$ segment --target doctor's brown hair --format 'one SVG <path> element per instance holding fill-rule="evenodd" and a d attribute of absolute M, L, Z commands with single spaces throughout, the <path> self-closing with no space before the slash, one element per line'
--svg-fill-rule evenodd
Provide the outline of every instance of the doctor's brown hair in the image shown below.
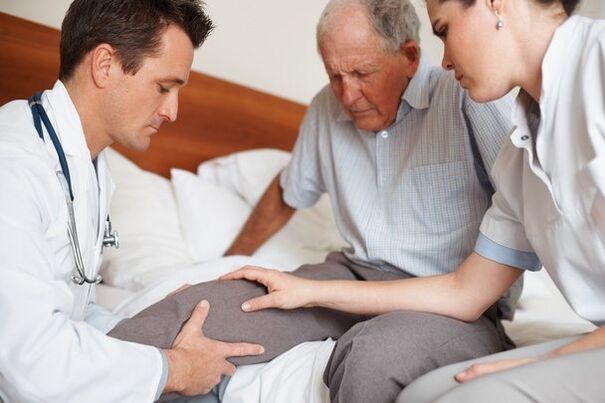
<path fill-rule="evenodd" d="M 542 5 L 547 6 L 552 5 L 556 3 L 560 3 L 563 7 L 566 13 L 569 17 L 573 13 L 580 1 L 581 0 L 527 0 L 532 1 Z M 475 4 L 476 0 L 454 0 L 463 4 L 468 7 L 469 7 Z M 442 3 L 452 0 L 438 0 Z"/>
<path fill-rule="evenodd" d="M 167 27 L 173 23 L 187 34 L 195 48 L 200 47 L 213 28 L 212 22 L 203 10 L 204 4 L 199 0 L 76 0 L 70 5 L 62 24 L 60 50 L 60 66 L 59 79 L 68 80 L 73 74 L 75 69 L 87 53 L 102 43 L 106 43 L 115 48 L 125 73 L 136 74 L 146 57 L 154 56 L 159 49 L 162 35 Z"/>

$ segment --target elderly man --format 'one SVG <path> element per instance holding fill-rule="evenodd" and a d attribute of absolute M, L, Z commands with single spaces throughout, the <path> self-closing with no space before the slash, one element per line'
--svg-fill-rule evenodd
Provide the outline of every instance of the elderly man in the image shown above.
<path fill-rule="evenodd" d="M 472 102 L 453 75 L 427 65 L 418 46 L 418 17 L 408 0 L 332 0 L 327 6 L 317 27 L 318 46 L 331 83 L 314 98 L 302 124 L 291 162 L 269 187 L 228 253 L 250 254 L 288 221 L 297 208 L 310 207 L 326 191 L 330 196 L 338 228 L 349 246 L 345 251 L 331 253 L 323 264 L 301 266 L 294 274 L 315 279 L 393 280 L 410 277 L 436 275 L 453 271 L 473 249 L 481 219 L 489 204 L 492 191 L 488 173 L 502 142 L 510 128 L 508 101 L 481 105 Z M 240 364 L 269 359 L 300 342 L 341 336 L 324 375 L 333 402 L 392 402 L 400 390 L 417 377 L 438 366 L 507 349 L 510 345 L 499 319 L 512 314 L 515 298 L 508 295 L 476 322 L 468 323 L 432 314 L 396 312 L 373 318 L 320 309 L 300 309 L 288 312 L 272 310 L 242 313 L 263 307 L 239 304 L 266 292 L 256 284 L 240 281 L 198 284 L 155 305 L 115 330 L 115 336 L 147 343 L 169 344 L 193 303 L 203 297 L 215 307 L 204 328 L 207 335 L 229 342 L 240 338 L 264 344 L 266 352 L 263 356 L 232 360 Z M 523 265 L 518 256 L 508 256 L 512 264 Z M 495 244 L 476 245 L 479 254 L 482 248 L 498 248 Z"/>

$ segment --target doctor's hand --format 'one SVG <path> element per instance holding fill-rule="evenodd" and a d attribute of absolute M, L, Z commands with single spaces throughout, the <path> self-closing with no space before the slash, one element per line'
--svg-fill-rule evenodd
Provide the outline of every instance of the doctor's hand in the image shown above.
<path fill-rule="evenodd" d="M 226 360 L 229 357 L 255 355 L 261 355 L 265 349 L 260 345 L 245 343 L 227 343 L 218 341 L 205 337 L 202 331 L 202 327 L 208 315 L 209 305 L 207 301 L 202 301 L 194 309 L 190 318 L 185 324 L 175 340 L 171 349 L 166 351 L 168 362 L 168 379 L 163 393 L 176 392 L 188 396 L 206 394 L 221 381 L 221 376 L 234 374 L 236 367 Z"/>
<path fill-rule="evenodd" d="M 268 294 L 263 296 L 254 298 L 244 302 L 241 307 L 242 311 L 251 312 L 269 308 L 290 309 L 313 306 L 313 297 L 316 281 L 306 279 L 276 270 L 263 268 L 252 266 L 246 266 L 241 269 L 220 277 L 220 280 L 231 280 L 244 279 L 257 282 L 265 286 L 267 289 Z"/>

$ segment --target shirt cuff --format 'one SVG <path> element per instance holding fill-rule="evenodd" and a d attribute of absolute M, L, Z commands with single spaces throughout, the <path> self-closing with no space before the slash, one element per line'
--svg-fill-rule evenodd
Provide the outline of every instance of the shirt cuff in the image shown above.
<path fill-rule="evenodd" d="M 541 267 L 541 262 L 535 253 L 531 252 L 521 251 L 506 247 L 493 241 L 481 233 L 480 233 L 476 243 L 474 251 L 481 256 L 498 263 L 514 267 L 525 270 L 535 271 L 539 271 Z"/>
<path fill-rule="evenodd" d="M 160 397 L 166 385 L 168 377 L 168 362 L 167 358 L 166 353 L 163 349 L 158 349 L 161 355 L 162 359 L 162 372 L 160 380 L 154 401 L 157 401 Z"/>

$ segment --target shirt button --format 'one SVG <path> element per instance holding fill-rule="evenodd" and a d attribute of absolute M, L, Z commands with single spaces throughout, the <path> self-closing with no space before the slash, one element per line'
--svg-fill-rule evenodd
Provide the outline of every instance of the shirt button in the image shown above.
<path fill-rule="evenodd" d="M 383 130 L 384 131 L 380 131 L 379 134 L 383 139 L 387 139 L 389 135 L 389 133 L 387 131 Z"/>
<path fill-rule="evenodd" d="M 529 139 L 529 136 L 527 135 L 523 135 L 521 138 L 521 140 L 525 141 Z"/>

